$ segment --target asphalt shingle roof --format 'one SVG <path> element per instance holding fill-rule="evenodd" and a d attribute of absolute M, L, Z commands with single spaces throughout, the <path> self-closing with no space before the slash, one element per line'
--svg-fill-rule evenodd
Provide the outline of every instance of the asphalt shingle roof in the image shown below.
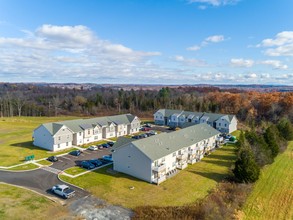
<path fill-rule="evenodd" d="M 149 137 L 144 139 L 136 140 L 129 139 L 130 141 L 124 143 L 122 142 L 120 143 L 118 142 L 115 149 L 125 146 L 131 142 L 133 146 L 140 150 L 140 151 L 153 161 L 168 155 L 181 149 L 185 147 L 188 147 L 199 142 L 214 136 L 220 134 L 220 132 L 206 124 L 198 124 L 180 130 L 169 133 L 163 133 Z"/>

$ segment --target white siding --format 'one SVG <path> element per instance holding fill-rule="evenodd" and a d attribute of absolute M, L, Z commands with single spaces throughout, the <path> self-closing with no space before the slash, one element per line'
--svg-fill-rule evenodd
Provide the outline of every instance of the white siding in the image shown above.
<path fill-rule="evenodd" d="M 54 150 L 53 146 L 54 144 L 54 140 L 52 136 L 46 128 L 42 125 L 35 129 L 33 135 L 34 138 L 33 145 L 46 149 L 52 151 Z"/>
<path fill-rule="evenodd" d="M 112 152 L 112 156 L 114 163 L 113 169 L 119 172 L 125 173 L 127 174 L 146 181 L 151 183 L 151 163 L 150 159 L 146 157 L 143 153 L 137 149 L 136 149 L 131 143 L 123 147 L 117 149 L 116 151 Z"/>

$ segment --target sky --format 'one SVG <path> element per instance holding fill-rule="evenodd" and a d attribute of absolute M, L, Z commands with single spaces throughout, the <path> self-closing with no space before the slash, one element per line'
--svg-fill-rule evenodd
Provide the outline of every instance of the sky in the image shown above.
<path fill-rule="evenodd" d="M 62 83 L 154 84 L 250 84 L 293 85 L 293 0 L 288 0 L 0 0 L 0 82 L 37 82 Z"/>

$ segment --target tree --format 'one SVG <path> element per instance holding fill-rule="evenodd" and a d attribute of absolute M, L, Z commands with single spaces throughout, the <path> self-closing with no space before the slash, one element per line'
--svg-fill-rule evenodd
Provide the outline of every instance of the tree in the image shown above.
<path fill-rule="evenodd" d="M 254 182 L 257 180 L 258 180 L 260 173 L 260 169 L 256 163 L 252 152 L 250 148 L 249 150 L 249 147 L 242 147 L 242 148 L 239 153 L 238 158 L 235 163 L 235 167 L 233 170 L 235 177 L 239 182 L 250 183 Z"/>
<path fill-rule="evenodd" d="M 275 126 L 273 125 L 271 125 L 271 126 L 267 128 L 264 134 L 264 138 L 266 142 L 272 153 L 272 157 L 275 158 L 278 154 L 279 153 L 278 138 L 279 133 Z"/>
<path fill-rule="evenodd" d="M 290 121 L 286 118 L 282 118 L 278 124 L 277 127 L 281 136 L 285 139 L 289 141 L 292 140 L 293 140 L 293 127 Z"/>

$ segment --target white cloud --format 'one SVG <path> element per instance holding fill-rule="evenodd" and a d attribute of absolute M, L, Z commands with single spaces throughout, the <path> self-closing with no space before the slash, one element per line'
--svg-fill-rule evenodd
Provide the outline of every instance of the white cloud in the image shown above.
<path fill-rule="evenodd" d="M 184 65 L 192 66 L 201 67 L 206 67 L 207 65 L 207 63 L 203 60 L 196 59 L 190 58 L 186 58 L 182 56 L 178 55 L 174 57 L 174 60 L 177 62 L 179 62 L 183 64 Z"/>
<path fill-rule="evenodd" d="M 239 0 L 188 0 L 189 3 L 194 3 L 199 4 L 199 9 L 206 9 L 206 8 L 208 5 L 216 7 L 230 5 L 234 5 L 241 1 Z"/>
<path fill-rule="evenodd" d="M 241 58 L 239 59 L 234 58 L 230 60 L 231 65 L 235 67 L 252 67 L 254 63 L 254 61 L 249 59 L 243 59 Z"/>
<path fill-rule="evenodd" d="M 203 47 L 207 46 L 209 44 L 214 43 L 218 43 L 223 41 L 226 40 L 224 36 L 222 35 L 212 35 L 214 36 L 210 36 L 206 38 L 201 42 L 200 46 L 196 45 L 186 48 L 186 50 L 193 51 L 197 51 L 201 49 Z"/>
<path fill-rule="evenodd" d="M 191 51 L 196 51 L 201 49 L 201 47 L 197 45 L 192 46 L 185 49 Z"/>
<path fill-rule="evenodd" d="M 284 64 L 282 64 L 282 62 L 278 60 L 267 60 L 259 62 L 262 64 L 271 66 L 275 69 L 281 69 L 285 70 L 288 69 L 288 66 Z"/>
<path fill-rule="evenodd" d="M 205 42 L 210 43 L 217 43 L 225 40 L 225 39 L 223 35 L 212 35 L 214 36 L 210 36 L 205 39 Z"/>
<path fill-rule="evenodd" d="M 244 77 L 250 79 L 255 79 L 259 76 L 255 73 L 247 73 L 249 74 L 245 74 Z"/>
<path fill-rule="evenodd" d="M 264 39 L 261 43 L 256 46 L 258 47 L 262 47 L 269 48 L 265 50 L 265 54 L 269 56 L 293 56 L 293 31 L 284 31 L 279 33 L 278 33 L 274 39 L 268 38 L 269 39 Z"/>

